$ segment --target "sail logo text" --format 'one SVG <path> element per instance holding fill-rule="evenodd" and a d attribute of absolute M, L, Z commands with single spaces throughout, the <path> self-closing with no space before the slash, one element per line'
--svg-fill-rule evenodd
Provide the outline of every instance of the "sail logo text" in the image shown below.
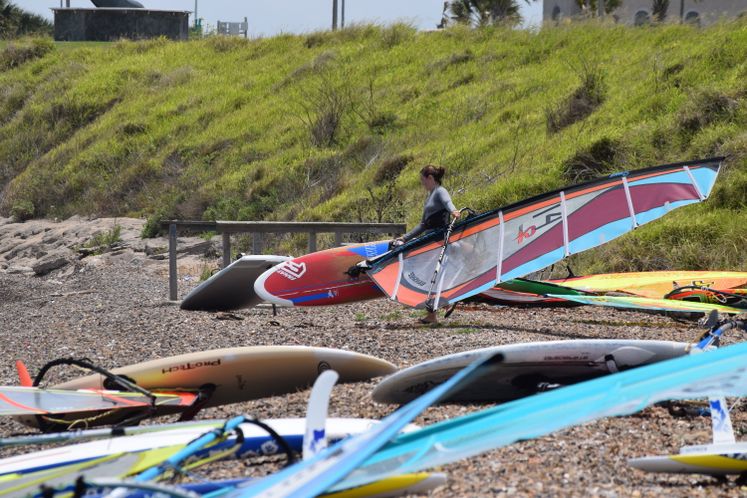
<path fill-rule="evenodd" d="M 291 261 L 287 261 L 278 271 L 279 274 L 291 280 L 295 280 L 301 277 L 305 274 L 306 270 L 306 264 L 302 262 L 303 263 L 295 263 Z"/>
<path fill-rule="evenodd" d="M 178 365 L 166 368 L 162 368 L 162 374 L 171 373 L 181 371 L 190 370 L 203 367 L 210 366 L 220 366 L 221 360 L 219 359 L 214 360 L 191 362 L 182 365 Z"/>
<path fill-rule="evenodd" d="M 413 282 L 420 286 L 425 286 L 426 282 L 419 278 L 414 272 L 409 272 L 408 276 Z"/>
<path fill-rule="evenodd" d="M 523 224 L 519 224 L 517 237 L 515 239 L 519 245 L 521 244 L 527 239 L 532 237 L 541 229 L 556 222 L 562 218 L 562 213 L 554 212 L 551 211 L 559 206 L 556 205 L 533 216 L 533 219 L 544 215 L 544 222 L 540 225 L 532 225 L 525 229 L 524 230 Z"/>

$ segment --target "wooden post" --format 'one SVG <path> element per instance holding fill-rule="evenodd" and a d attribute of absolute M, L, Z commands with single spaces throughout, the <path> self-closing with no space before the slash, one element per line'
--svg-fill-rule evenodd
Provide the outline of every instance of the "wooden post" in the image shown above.
<path fill-rule="evenodd" d="M 252 250 L 253 254 L 257 255 L 262 254 L 263 248 L 263 236 L 261 232 L 254 232 L 252 235 Z"/>
<path fill-rule="evenodd" d="M 169 225 L 169 298 L 172 302 L 177 300 L 177 267 L 176 260 L 177 230 L 176 224 L 173 223 Z"/>
<path fill-rule="evenodd" d="M 308 246 L 308 253 L 312 253 L 317 251 L 316 237 L 316 233 L 315 231 L 311 231 L 307 233 L 309 234 Z"/>
<path fill-rule="evenodd" d="M 225 268 L 231 264 L 231 248 L 230 233 L 225 232 L 222 234 L 223 242 L 222 241 L 223 249 L 223 268 Z"/>
<path fill-rule="evenodd" d="M 335 246 L 339 247 L 342 246 L 342 232 L 340 231 L 335 231 Z"/>

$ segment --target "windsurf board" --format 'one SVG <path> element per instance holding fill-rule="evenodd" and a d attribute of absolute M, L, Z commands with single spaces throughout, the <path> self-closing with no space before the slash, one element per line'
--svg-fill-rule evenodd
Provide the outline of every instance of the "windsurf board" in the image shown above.
<path fill-rule="evenodd" d="M 145 434 L 109 438 L 75 444 L 8 457 L 0 460 L 0 490 L 4 480 L 8 480 L 9 474 L 26 474 L 64 467 L 90 460 L 98 459 L 122 453 L 132 453 L 179 445 L 185 445 L 206 432 L 222 426 L 225 421 L 215 420 L 173 424 L 161 430 L 155 429 Z M 235 456 L 240 457 L 250 455 L 271 455 L 282 451 L 274 440 L 261 428 L 252 424 L 246 423 L 239 426 L 245 439 Z M 378 422 L 372 419 L 338 418 L 329 418 L 326 423 L 326 432 L 331 440 L 338 440 L 353 434 L 363 433 Z M 306 426 L 304 418 L 265 419 L 264 421 L 286 440 L 294 451 L 300 451 Z M 233 438 L 224 446 L 230 446 L 234 444 Z M 415 429 L 414 425 L 407 428 L 406 432 Z"/>
<path fill-rule="evenodd" d="M 389 241 L 379 241 L 370 243 L 349 245 L 320 251 L 289 260 L 268 270 L 258 277 L 254 285 L 254 290 L 259 297 L 267 302 L 282 306 L 317 306 L 334 305 L 382 297 L 382 293 L 373 281 L 364 274 L 352 276 L 347 273 L 349 269 L 365 259 L 374 258 L 389 251 Z"/>
<path fill-rule="evenodd" d="M 643 297 L 656 298 L 663 298 L 666 294 L 679 287 L 694 285 L 703 286 L 720 290 L 732 289 L 747 286 L 747 272 L 703 271 L 653 271 L 651 272 L 635 272 L 602 274 L 551 280 L 552 283 L 582 291 L 600 294 L 612 292 L 621 292 Z"/>
<path fill-rule="evenodd" d="M 714 310 L 720 313 L 733 314 L 745 313 L 745 309 L 722 305 L 698 302 L 658 298 L 651 298 L 631 296 L 584 296 L 562 295 L 558 296 L 550 295 L 550 297 L 558 297 L 581 304 L 611 307 L 622 309 L 683 313 L 709 313 Z"/>
<path fill-rule="evenodd" d="M 492 366 L 490 371 L 445 402 L 501 402 L 524 397 L 556 385 L 568 385 L 606 375 L 618 370 L 624 370 L 688 354 L 688 344 L 666 341 L 628 340 L 568 340 L 513 344 L 462 352 L 430 360 L 399 371 L 382 380 L 373 390 L 373 400 L 382 403 L 404 404 L 440 384 L 479 356 L 486 353 L 502 354 L 505 360 Z"/>
<path fill-rule="evenodd" d="M 699 474 L 723 476 L 737 474 L 743 474 L 747 472 L 747 442 L 727 444 L 684 447 L 679 454 L 663 456 L 651 456 L 631 459 L 627 461 L 632 467 L 649 472 Z"/>
<path fill-rule="evenodd" d="M 290 259 L 289 257 L 268 255 L 248 255 L 236 260 L 191 291 L 181 302 L 180 308 L 186 310 L 223 311 L 253 307 L 262 302 L 262 298 L 257 295 L 254 290 L 254 283 L 259 275 L 273 267 Z"/>
<path fill-rule="evenodd" d="M 143 388 L 156 391 L 179 390 L 197 390 L 208 384 L 216 387 L 205 407 L 239 402 L 294 392 L 311 386 L 320 372 L 333 368 L 339 375 L 339 383 L 358 382 L 391 373 L 397 369 L 392 363 L 372 356 L 336 349 L 300 346 L 251 346 L 212 350 L 153 360 L 110 370 L 115 374 L 125 376 Z M 95 389 L 105 387 L 104 378 L 96 373 L 54 386 L 59 389 Z"/>

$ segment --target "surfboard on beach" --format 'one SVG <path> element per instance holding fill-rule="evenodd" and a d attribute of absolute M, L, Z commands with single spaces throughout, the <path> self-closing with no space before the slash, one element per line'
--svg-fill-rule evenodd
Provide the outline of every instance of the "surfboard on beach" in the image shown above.
<path fill-rule="evenodd" d="M 339 373 L 339 382 L 358 382 L 395 372 L 396 366 L 387 361 L 368 355 L 336 349 L 300 346 L 251 346 L 211 350 L 157 359 L 111 370 L 114 374 L 126 376 L 143 388 L 156 391 L 173 390 L 198 390 L 207 385 L 214 385 L 214 391 L 205 406 L 214 406 L 285 394 L 310 387 L 322 371 L 332 369 Z M 59 389 L 101 388 L 105 386 L 104 378 L 96 373 L 54 386 Z"/>
<path fill-rule="evenodd" d="M 268 302 L 282 306 L 322 306 L 342 304 L 376 298 L 385 297 L 375 283 L 364 274 L 352 277 L 347 271 L 363 260 L 379 256 L 389 250 L 389 241 L 380 241 L 365 244 L 353 244 L 320 251 L 289 260 L 270 269 L 258 277 L 254 285 L 254 290 L 259 297 Z"/>
<path fill-rule="evenodd" d="M 226 422 L 222 420 L 207 420 L 203 421 L 172 424 L 159 430 L 159 426 L 154 426 L 152 431 L 137 435 L 108 438 L 26 453 L 6 458 L 0 460 L 0 483 L 9 481 L 12 474 L 28 474 L 45 470 L 60 469 L 85 461 L 100 459 L 122 453 L 142 452 L 155 449 L 187 444 L 206 432 L 222 426 Z M 233 457 L 239 458 L 251 455 L 272 455 L 283 451 L 267 432 L 256 425 L 246 423 L 239 425 L 244 439 Z M 269 419 L 263 421 L 281 435 L 294 451 L 300 452 L 306 425 L 305 418 L 286 418 L 284 419 Z M 372 419 L 332 418 L 327 420 L 325 433 L 330 440 L 335 441 L 367 430 L 378 422 Z M 231 446 L 237 442 L 235 437 L 228 440 L 225 446 Z M 416 426 L 407 429 L 412 431 Z"/>
<path fill-rule="evenodd" d="M 331 368 L 338 372 L 340 382 L 359 382 L 396 372 L 396 366 L 389 362 L 372 356 L 336 349 L 300 346 L 253 346 L 221 349 L 192 353 L 148 361 L 110 370 L 115 374 L 123 376 L 151 392 L 177 392 L 191 395 L 202 394 L 199 409 L 290 393 L 310 387 L 321 372 Z M 52 387 L 66 390 L 114 388 L 105 378 L 98 374 L 81 377 Z M 91 421 L 92 426 L 118 422 L 121 417 L 115 410 L 114 419 L 105 417 Z M 20 415 L 18 421 L 38 428 L 38 421 L 35 416 Z M 190 410 L 191 406 L 178 406 L 168 413 L 178 413 Z M 68 421 L 80 418 L 73 414 L 56 417 Z"/>
<path fill-rule="evenodd" d="M 671 455 L 641 457 L 628 460 L 628 464 L 635 468 L 649 472 L 696 474 L 713 475 L 717 476 L 736 475 L 747 473 L 747 443 L 737 443 L 729 445 L 713 445 L 705 446 L 701 450 Z"/>
<path fill-rule="evenodd" d="M 180 309 L 189 310 L 218 311 L 251 308 L 262 302 L 262 298 L 254 292 L 254 283 L 258 276 L 274 266 L 291 259 L 285 256 L 263 255 L 248 255 L 236 260 L 191 291 L 182 301 L 180 305 Z"/>
<path fill-rule="evenodd" d="M 493 366 L 489 372 L 444 402 L 499 402 L 522 398 L 548 388 L 572 384 L 612 373 L 673 358 L 687 354 L 688 344 L 678 342 L 637 340 L 568 340 L 513 344 L 462 352 L 430 360 L 402 370 L 382 380 L 373 390 L 373 400 L 382 403 L 404 404 L 440 384 L 479 356 L 488 353 L 503 354 L 504 361 Z"/>

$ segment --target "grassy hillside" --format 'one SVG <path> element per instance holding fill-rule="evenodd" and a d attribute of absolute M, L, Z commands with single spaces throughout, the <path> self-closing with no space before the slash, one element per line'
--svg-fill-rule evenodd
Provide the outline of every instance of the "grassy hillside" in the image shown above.
<path fill-rule="evenodd" d="M 440 163 L 449 169 L 445 183 L 458 205 L 484 210 L 603 173 L 721 154 L 730 156 L 715 193 L 706 204 L 683 209 L 575 262 L 583 270 L 669 268 L 747 268 L 741 243 L 747 233 L 744 221 L 747 185 L 747 21 L 701 29 L 675 25 L 639 28 L 579 24 L 529 32 L 497 28 L 421 33 L 401 24 L 386 28 L 359 26 L 336 32 L 253 40 L 213 38 L 185 43 L 159 41 L 45 47 L 13 65 L 8 50 L 21 51 L 17 42 L 0 53 L 0 212 L 20 217 L 86 214 L 222 219 L 407 221 L 410 225 L 419 218 L 423 196 L 416 173 L 424 163 Z"/>

